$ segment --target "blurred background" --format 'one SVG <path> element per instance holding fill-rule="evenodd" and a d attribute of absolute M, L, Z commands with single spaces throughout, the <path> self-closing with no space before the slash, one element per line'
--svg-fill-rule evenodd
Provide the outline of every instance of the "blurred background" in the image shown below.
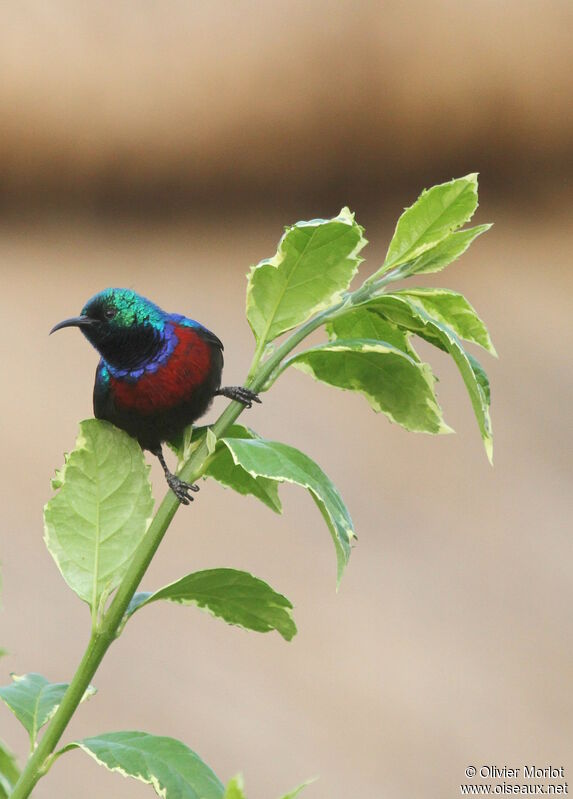
<path fill-rule="evenodd" d="M 111 730 L 136 729 L 180 737 L 225 780 L 242 770 L 250 799 L 273 799 L 312 775 L 321 778 L 303 794 L 311 799 L 457 797 L 467 765 L 563 767 L 572 778 L 573 680 L 571 477 L 573 377 L 569 365 L 573 334 L 571 325 L 573 4 L 568 0 L 488 2 L 282 2 L 81 2 L 28 0 L 0 5 L 0 193 L 2 517 L 0 551 L 3 575 L 0 643 L 11 653 L 0 661 L 1 683 L 13 672 L 39 671 L 54 681 L 70 680 L 89 635 L 88 611 L 64 584 L 42 541 L 42 505 L 51 495 L 49 479 L 75 441 L 78 420 L 90 416 L 95 353 L 75 330 L 47 338 L 52 324 L 78 312 L 88 297 L 107 285 L 131 286 L 169 310 L 189 314 L 215 331 L 226 344 L 226 384 L 243 381 L 254 346 L 244 315 L 245 274 L 252 263 L 273 255 L 284 225 L 300 219 L 331 216 L 348 204 L 367 231 L 365 274 L 381 263 L 398 214 L 426 187 L 473 171 L 480 171 L 480 221 L 496 226 L 447 272 L 416 281 L 463 291 L 489 325 L 500 358 L 480 357 L 492 380 L 495 467 L 489 467 L 461 380 L 445 356 L 422 348 L 440 377 L 439 397 L 455 436 L 431 437 L 409 434 L 373 413 L 360 397 L 329 389 L 292 370 L 244 420 L 262 434 L 298 446 L 320 463 L 338 485 L 355 520 L 359 541 L 339 592 L 335 593 L 335 558 L 329 536 L 309 496 L 285 487 L 283 517 L 207 482 L 192 507 L 180 511 L 142 586 L 150 590 L 196 569 L 228 565 L 253 572 L 293 600 L 299 633 L 291 643 L 229 627 L 192 609 L 153 606 L 137 617 L 110 652 L 95 680 L 100 693 L 78 712 L 65 740 Z M 35 790 L 38 797 L 142 797 L 152 789 L 108 773 L 77 752 L 62 758 Z M 24 760 L 26 736 L 7 711 L 1 711 L 0 735 Z M 154 491 L 160 500 L 165 486 L 154 464 Z"/>

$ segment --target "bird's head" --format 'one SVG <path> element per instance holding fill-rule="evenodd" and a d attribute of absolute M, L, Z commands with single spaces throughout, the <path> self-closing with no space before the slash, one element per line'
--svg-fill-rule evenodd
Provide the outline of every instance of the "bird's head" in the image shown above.
<path fill-rule="evenodd" d="M 66 327 L 79 327 L 91 344 L 97 349 L 108 364 L 121 368 L 130 368 L 140 365 L 153 356 L 160 347 L 166 319 L 166 315 L 158 306 L 130 289 L 116 288 L 108 288 L 93 296 L 84 306 L 79 316 L 64 320 L 53 327 L 50 333 Z"/>

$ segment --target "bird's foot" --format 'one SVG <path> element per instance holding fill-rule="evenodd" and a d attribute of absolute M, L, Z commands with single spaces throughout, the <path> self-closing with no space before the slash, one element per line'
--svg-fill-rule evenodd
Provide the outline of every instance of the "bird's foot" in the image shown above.
<path fill-rule="evenodd" d="M 245 387 L 237 386 L 222 387 L 216 392 L 216 394 L 241 403 L 247 408 L 251 408 L 253 403 L 260 403 L 262 402 L 258 395 Z"/>
<path fill-rule="evenodd" d="M 150 451 L 159 459 L 164 472 L 167 483 L 181 504 L 188 505 L 193 499 L 190 493 L 199 491 L 199 486 L 185 482 L 180 478 L 171 472 L 168 467 L 164 458 L 161 446 Z"/>
<path fill-rule="evenodd" d="M 166 476 L 167 482 L 170 488 L 174 493 L 181 504 L 187 505 L 194 499 L 189 492 L 195 492 L 199 491 L 199 486 L 185 482 L 175 475 L 170 472 Z"/>

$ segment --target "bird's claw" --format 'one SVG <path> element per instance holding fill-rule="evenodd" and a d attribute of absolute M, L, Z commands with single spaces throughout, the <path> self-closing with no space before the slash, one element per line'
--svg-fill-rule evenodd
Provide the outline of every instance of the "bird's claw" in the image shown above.
<path fill-rule="evenodd" d="M 170 473 L 167 477 L 167 481 L 169 486 L 181 504 L 187 505 L 194 499 L 189 492 L 195 492 L 199 491 L 199 486 L 185 482 L 175 475 Z"/>
<path fill-rule="evenodd" d="M 248 409 L 252 407 L 253 402 L 260 404 L 262 402 L 257 393 L 254 392 L 244 387 L 238 386 L 231 386 L 218 389 L 217 394 L 239 402 L 245 406 Z"/>

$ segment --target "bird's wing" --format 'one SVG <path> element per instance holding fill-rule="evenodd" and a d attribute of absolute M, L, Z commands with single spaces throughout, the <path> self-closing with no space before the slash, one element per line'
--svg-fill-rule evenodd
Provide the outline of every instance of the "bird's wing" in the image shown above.
<path fill-rule="evenodd" d="M 194 329 L 209 343 L 223 351 L 224 347 L 220 339 L 212 332 L 198 322 L 181 315 L 177 315 L 173 314 L 171 318 L 178 324 Z"/>
<path fill-rule="evenodd" d="M 204 338 L 211 344 L 223 351 L 224 347 L 220 339 L 213 333 L 207 329 L 202 326 L 200 326 L 201 333 Z"/>

